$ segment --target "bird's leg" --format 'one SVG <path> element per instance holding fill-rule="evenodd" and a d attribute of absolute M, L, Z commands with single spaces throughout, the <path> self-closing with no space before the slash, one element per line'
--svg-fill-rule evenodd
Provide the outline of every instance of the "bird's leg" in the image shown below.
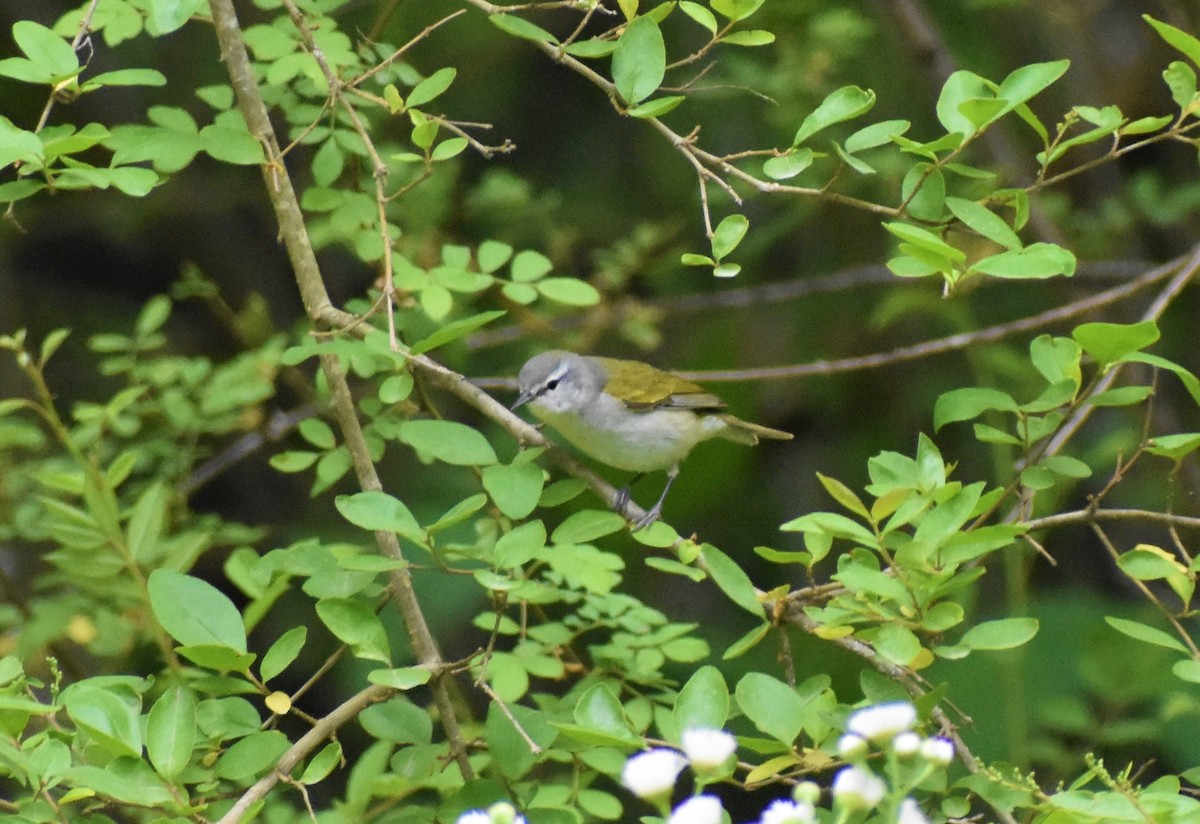
<path fill-rule="evenodd" d="M 668 470 L 666 484 L 659 498 L 653 506 L 640 518 L 635 521 L 632 526 L 632 531 L 637 531 L 647 527 L 660 518 L 663 505 L 669 491 L 672 485 L 679 473 L 679 467 L 677 463 Z"/>
<path fill-rule="evenodd" d="M 642 478 L 644 477 L 645 473 L 638 473 L 629 482 L 629 483 L 618 490 L 613 502 L 612 507 L 618 514 L 626 515 L 626 511 L 631 499 L 631 487 Z"/>

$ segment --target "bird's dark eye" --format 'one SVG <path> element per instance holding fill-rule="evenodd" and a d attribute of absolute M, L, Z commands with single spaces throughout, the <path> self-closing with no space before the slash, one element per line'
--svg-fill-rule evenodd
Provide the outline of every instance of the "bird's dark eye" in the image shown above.
<path fill-rule="evenodd" d="M 551 391 L 556 389 L 559 384 L 559 379 L 552 379 L 546 382 L 546 388 Z"/>

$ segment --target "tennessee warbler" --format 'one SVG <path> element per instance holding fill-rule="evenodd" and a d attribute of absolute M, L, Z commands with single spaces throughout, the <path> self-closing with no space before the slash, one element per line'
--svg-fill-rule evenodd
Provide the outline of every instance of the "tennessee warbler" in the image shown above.
<path fill-rule="evenodd" d="M 576 354 L 554 349 L 531 357 L 520 370 L 518 380 L 520 393 L 512 409 L 528 403 L 535 414 L 582 452 L 612 467 L 638 473 L 666 470 L 668 480 L 656 504 L 634 523 L 635 530 L 643 528 L 659 518 L 665 498 L 679 472 L 679 464 L 699 442 L 716 437 L 754 446 L 760 438 L 791 440 L 792 434 L 745 421 L 727 413 L 721 399 L 694 383 L 641 362 Z M 617 504 L 622 513 L 628 500 L 627 490 Z"/>

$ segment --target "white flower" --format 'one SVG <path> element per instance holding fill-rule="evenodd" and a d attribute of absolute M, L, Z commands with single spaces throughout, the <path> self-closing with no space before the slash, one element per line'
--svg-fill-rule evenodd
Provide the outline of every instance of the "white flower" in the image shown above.
<path fill-rule="evenodd" d="M 682 748 L 693 768 L 700 772 L 712 772 L 722 767 L 736 750 L 737 744 L 735 737 L 723 730 L 702 728 L 691 728 L 684 731 L 681 738 Z"/>
<path fill-rule="evenodd" d="M 479 809 L 468 810 L 460 814 L 456 820 L 456 824 L 526 824 L 526 819 L 518 813 L 515 807 L 510 802 L 502 801 L 491 805 L 486 811 Z"/>
<path fill-rule="evenodd" d="M 896 736 L 892 742 L 892 749 L 898 756 L 905 757 L 916 754 L 920 749 L 922 745 L 922 739 L 915 732 L 909 731 L 905 731 Z"/>
<path fill-rule="evenodd" d="M 863 737 L 854 733 L 847 733 L 839 738 L 838 745 L 838 753 L 841 758 L 848 761 L 857 759 L 866 755 L 868 751 L 868 741 Z"/>
<path fill-rule="evenodd" d="M 847 732 L 856 734 L 871 741 L 888 741 L 900 733 L 910 729 L 916 721 L 916 709 L 910 702 L 893 702 L 868 707 L 857 711 L 851 715 L 847 723 Z"/>
<path fill-rule="evenodd" d="M 915 801 L 911 798 L 905 798 L 900 807 L 897 819 L 897 824 L 929 824 L 929 821 Z"/>
<path fill-rule="evenodd" d="M 675 750 L 658 748 L 635 755 L 627 761 L 622 772 L 622 784 L 633 793 L 643 799 L 653 799 L 669 795 L 679 774 L 687 764 L 686 759 Z"/>
<path fill-rule="evenodd" d="M 801 804 L 806 805 L 811 808 L 815 806 L 819 800 L 821 795 L 821 788 L 815 781 L 802 781 L 793 788 L 792 795 L 792 799 Z"/>
<path fill-rule="evenodd" d="M 784 799 L 780 799 L 771 803 L 763 812 L 759 824 L 815 824 L 815 811 L 813 805 L 806 802 L 796 802 Z"/>
<path fill-rule="evenodd" d="M 668 824 L 721 824 L 723 808 L 719 799 L 710 795 L 700 795 L 688 799 L 675 808 L 668 819 Z"/>
<path fill-rule="evenodd" d="M 946 738 L 927 738 L 922 744 L 920 750 L 922 756 L 931 763 L 943 766 L 947 765 L 953 760 L 955 750 L 953 742 Z"/>
<path fill-rule="evenodd" d="M 488 808 L 487 813 L 491 824 L 526 824 L 526 820 L 516 809 L 512 804 L 506 801 L 502 801 L 493 804 Z"/>
<path fill-rule="evenodd" d="M 878 805 L 886 793 L 886 786 L 882 780 L 866 770 L 856 766 L 843 768 L 835 777 L 832 786 L 832 793 L 835 801 L 841 805 L 853 809 L 872 809 Z"/>

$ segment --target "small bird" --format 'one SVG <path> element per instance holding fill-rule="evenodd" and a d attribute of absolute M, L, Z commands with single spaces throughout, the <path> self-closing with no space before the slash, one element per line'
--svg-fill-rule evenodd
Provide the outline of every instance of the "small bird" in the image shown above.
<path fill-rule="evenodd" d="M 722 399 L 687 380 L 638 361 L 579 355 L 568 351 L 552 350 L 533 356 L 522 367 L 517 378 L 520 392 L 512 410 L 529 403 L 537 417 L 552 426 L 569 442 L 588 455 L 613 467 L 641 474 L 665 469 L 668 481 L 655 505 L 633 524 L 635 531 L 659 519 L 665 498 L 679 472 L 679 464 L 699 442 L 717 437 L 752 446 L 761 438 L 791 440 L 792 434 L 745 421 L 726 412 Z M 615 505 L 624 514 L 629 492 L 625 489 Z"/>

